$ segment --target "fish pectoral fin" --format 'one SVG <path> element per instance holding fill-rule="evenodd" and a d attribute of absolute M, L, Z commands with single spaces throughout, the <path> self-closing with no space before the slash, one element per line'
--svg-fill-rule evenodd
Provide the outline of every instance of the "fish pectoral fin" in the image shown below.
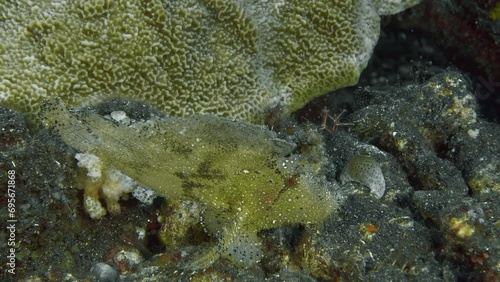
<path fill-rule="evenodd" d="M 244 232 L 234 230 L 230 231 L 224 228 L 223 232 L 219 234 L 218 244 L 201 255 L 192 260 L 186 268 L 192 270 L 200 270 L 208 268 L 220 258 L 226 259 L 239 268 L 247 268 L 256 265 L 263 258 L 262 244 L 260 239 L 255 232 L 246 233 Z"/>
<path fill-rule="evenodd" d="M 228 260 L 236 266 L 242 268 L 247 268 L 256 265 L 263 258 L 262 244 L 255 231 L 247 233 L 243 232 L 225 232 L 224 235 L 220 241 L 222 245 L 221 249 L 220 256 Z"/>
<path fill-rule="evenodd" d="M 220 256 L 220 248 L 219 246 L 215 246 L 206 252 L 200 255 L 195 257 L 186 267 L 186 269 L 193 270 L 202 270 L 207 268 L 211 266 L 214 262 L 218 260 Z"/>

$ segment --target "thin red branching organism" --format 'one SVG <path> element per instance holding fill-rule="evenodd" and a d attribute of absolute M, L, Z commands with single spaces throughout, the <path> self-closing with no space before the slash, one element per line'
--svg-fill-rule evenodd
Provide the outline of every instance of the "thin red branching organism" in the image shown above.
<path fill-rule="evenodd" d="M 341 123 L 340 120 L 342 116 L 346 111 L 347 110 L 343 109 L 342 112 L 334 117 L 331 116 L 326 108 L 324 108 L 323 111 L 323 121 L 320 130 L 324 130 L 334 135 L 339 126 L 351 126 L 355 124 L 349 123 Z M 329 126 L 328 121 L 331 120 L 332 122 L 331 126 Z"/>

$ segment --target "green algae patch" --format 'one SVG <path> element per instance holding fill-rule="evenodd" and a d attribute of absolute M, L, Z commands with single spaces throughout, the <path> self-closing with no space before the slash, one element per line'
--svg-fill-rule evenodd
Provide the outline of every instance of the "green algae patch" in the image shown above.
<path fill-rule="evenodd" d="M 51 100 L 44 105 L 42 112 L 44 124 L 55 129 L 66 143 L 80 151 L 99 157 L 99 166 L 96 170 L 105 171 L 109 169 L 117 170 L 134 179 L 138 184 L 146 186 L 172 201 L 189 200 L 202 206 L 202 223 L 209 233 L 220 239 L 216 248 L 192 264 L 192 268 L 205 268 L 220 256 L 229 257 L 235 264 L 250 265 L 261 258 L 260 244 L 257 235 L 260 230 L 295 224 L 320 223 L 333 212 L 335 203 L 324 178 L 303 161 L 304 157 L 295 153 L 295 144 L 279 138 L 276 133 L 268 130 L 263 127 L 212 116 L 172 117 L 153 116 L 149 119 L 125 125 L 94 113 L 82 113 L 70 110 L 59 100 Z M 93 200 L 95 205 L 99 200 L 99 185 L 89 185 L 93 191 L 85 191 L 86 200 Z M 106 201 L 108 206 L 115 206 L 117 202 Z"/>

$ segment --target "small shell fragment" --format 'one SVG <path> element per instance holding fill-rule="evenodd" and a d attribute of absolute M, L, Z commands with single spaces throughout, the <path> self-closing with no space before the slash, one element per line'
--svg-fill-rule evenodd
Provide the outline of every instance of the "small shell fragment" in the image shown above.
<path fill-rule="evenodd" d="M 365 152 L 361 152 L 350 159 L 346 165 L 340 177 L 341 183 L 352 182 L 357 182 L 366 186 L 370 188 L 370 192 L 376 196 L 379 200 L 384 194 L 386 186 L 385 185 L 385 180 L 381 169 L 379 164 L 369 153 Z"/>

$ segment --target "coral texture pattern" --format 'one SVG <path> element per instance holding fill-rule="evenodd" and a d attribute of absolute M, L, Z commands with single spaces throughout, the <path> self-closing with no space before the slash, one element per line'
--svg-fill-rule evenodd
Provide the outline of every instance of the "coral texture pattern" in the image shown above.
<path fill-rule="evenodd" d="M 296 0 L 264 1 L 195 0 L 169 1 L 152 0 L 30 1 L 17 0 L 3 3 L 0 8 L 0 101 L 8 106 L 22 111 L 34 120 L 44 98 L 60 97 L 70 106 L 107 97 L 122 97 L 145 101 L 171 115 L 181 116 L 208 113 L 260 123 L 263 110 L 281 103 L 287 112 L 296 110 L 312 99 L 331 90 L 355 84 L 366 65 L 379 35 L 379 16 L 396 13 L 420 2 L 415 0 L 300 1 Z"/>

